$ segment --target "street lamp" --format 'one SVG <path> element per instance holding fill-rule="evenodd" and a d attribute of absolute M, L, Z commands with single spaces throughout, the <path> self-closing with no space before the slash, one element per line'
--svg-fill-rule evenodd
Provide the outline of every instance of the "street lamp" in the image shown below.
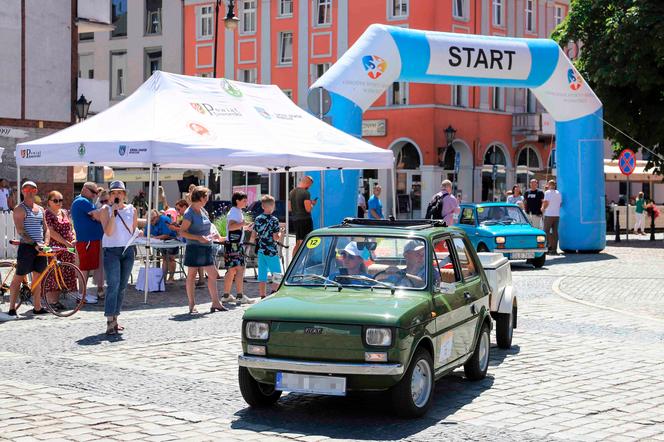
<path fill-rule="evenodd" d="M 213 50 L 214 50 L 213 59 L 213 77 L 217 77 L 217 58 L 218 39 L 219 33 L 217 28 L 219 21 L 219 10 L 222 0 L 217 0 L 215 10 L 215 30 Z M 234 14 L 234 0 L 228 0 L 227 9 L 227 14 L 224 20 L 224 25 L 227 30 L 235 30 L 238 26 L 239 20 Z"/>
<path fill-rule="evenodd" d="M 457 130 L 455 129 L 450 125 L 448 125 L 448 126 L 444 131 L 446 136 L 447 146 L 451 146 L 455 139 L 455 137 Z"/>
<path fill-rule="evenodd" d="M 234 11 L 234 0 L 228 0 L 227 14 L 224 20 L 224 24 L 227 30 L 234 30 L 238 27 L 239 19 L 235 16 Z"/>
<path fill-rule="evenodd" d="M 87 119 L 88 114 L 90 105 L 92 101 L 87 101 L 84 95 L 81 95 L 79 99 L 75 102 L 76 106 L 76 113 L 79 121 Z"/>

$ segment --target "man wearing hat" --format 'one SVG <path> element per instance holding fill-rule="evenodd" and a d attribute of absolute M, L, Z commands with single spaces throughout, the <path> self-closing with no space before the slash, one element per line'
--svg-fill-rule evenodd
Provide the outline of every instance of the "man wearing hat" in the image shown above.
<path fill-rule="evenodd" d="M 411 240 L 404 246 L 403 255 L 406 262 L 406 268 L 398 271 L 396 267 L 389 268 L 386 272 L 391 275 L 385 281 L 393 284 L 397 286 L 418 287 L 423 287 L 426 280 L 425 251 L 425 246 L 423 240 Z"/>
<path fill-rule="evenodd" d="M 79 267 L 86 281 L 90 272 L 94 270 L 94 281 L 97 288 L 97 294 L 99 297 L 103 296 L 103 291 L 104 277 L 101 262 L 101 242 L 103 235 L 103 231 L 102 226 L 99 220 L 99 213 L 93 201 L 99 192 L 96 184 L 92 182 L 84 183 L 80 194 L 74 201 L 71 208 L 71 213 L 77 240 L 75 245 L 79 260 Z M 97 297 L 89 293 L 86 297 L 86 302 L 91 303 L 97 303 Z"/>
<path fill-rule="evenodd" d="M 17 316 L 15 305 L 21 283 L 26 275 L 32 273 L 33 282 L 47 268 L 47 258 L 39 255 L 38 248 L 49 242 L 49 230 L 45 220 L 43 208 L 35 203 L 35 199 L 38 189 L 36 184 L 32 181 L 25 181 L 20 188 L 23 195 L 23 202 L 16 206 L 13 213 L 13 217 L 16 230 L 20 238 L 20 243 L 17 253 L 17 265 L 15 273 L 10 285 L 10 308 L 8 314 L 12 316 Z M 41 305 L 41 283 L 33 291 L 33 314 L 37 315 L 48 313 Z"/>

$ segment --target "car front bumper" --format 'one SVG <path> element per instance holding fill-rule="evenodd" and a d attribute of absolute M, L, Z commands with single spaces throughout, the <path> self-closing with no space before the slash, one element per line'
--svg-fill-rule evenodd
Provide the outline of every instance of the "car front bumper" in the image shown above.
<path fill-rule="evenodd" d="M 360 363 L 341 363 L 291 360 L 261 357 L 244 355 L 239 355 L 238 360 L 239 366 L 252 369 L 282 371 L 306 373 L 325 374 L 355 375 L 388 376 L 400 376 L 404 373 L 405 369 L 402 364 L 392 364 L 388 363 L 382 364 Z"/>

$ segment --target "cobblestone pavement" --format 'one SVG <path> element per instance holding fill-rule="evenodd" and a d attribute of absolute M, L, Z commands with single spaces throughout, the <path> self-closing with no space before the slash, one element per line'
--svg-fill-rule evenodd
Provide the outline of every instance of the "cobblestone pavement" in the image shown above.
<path fill-rule="evenodd" d="M 519 296 L 519 322 L 511 351 L 492 348 L 489 376 L 481 382 L 468 382 L 459 371 L 437 383 L 433 407 L 425 418 L 409 421 L 393 419 L 382 394 L 354 395 L 344 398 L 286 394 L 275 408 L 259 411 L 248 409 L 237 388 L 237 355 L 240 351 L 239 332 L 243 307 L 224 313 L 189 316 L 181 283 L 164 294 L 151 294 L 148 305 L 142 304 L 142 294 L 131 291 L 127 299 L 127 311 L 120 317 L 127 329 L 120 337 L 106 338 L 101 306 L 90 306 L 72 318 L 32 317 L 23 310 L 22 320 L 0 323 L 0 440 L 102 440 L 290 440 L 313 441 L 329 439 L 430 441 L 435 440 L 664 440 L 664 323 L 657 320 L 661 311 L 661 265 L 664 249 L 646 249 L 643 244 L 628 246 L 623 242 L 620 248 L 611 246 L 602 254 L 553 257 L 540 271 L 515 263 L 513 277 Z M 199 311 L 210 305 L 206 291 L 198 289 Z M 255 297 L 256 284 L 248 283 L 246 292 Z"/>

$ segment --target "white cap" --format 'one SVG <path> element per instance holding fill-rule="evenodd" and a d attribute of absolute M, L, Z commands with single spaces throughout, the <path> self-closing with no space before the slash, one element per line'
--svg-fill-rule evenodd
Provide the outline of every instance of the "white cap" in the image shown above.
<path fill-rule="evenodd" d="M 405 245 L 404 249 L 404 253 L 406 253 L 412 251 L 418 251 L 424 249 L 424 245 L 423 241 L 419 240 L 411 240 Z"/>
<path fill-rule="evenodd" d="M 350 255 L 355 256 L 361 256 L 360 250 L 358 249 L 357 244 L 355 241 L 351 241 L 345 246 L 343 250 Z"/>
<path fill-rule="evenodd" d="M 31 181 L 26 181 L 21 185 L 21 189 L 22 189 L 28 186 L 31 186 L 35 188 L 39 188 L 38 187 L 35 182 Z"/>

